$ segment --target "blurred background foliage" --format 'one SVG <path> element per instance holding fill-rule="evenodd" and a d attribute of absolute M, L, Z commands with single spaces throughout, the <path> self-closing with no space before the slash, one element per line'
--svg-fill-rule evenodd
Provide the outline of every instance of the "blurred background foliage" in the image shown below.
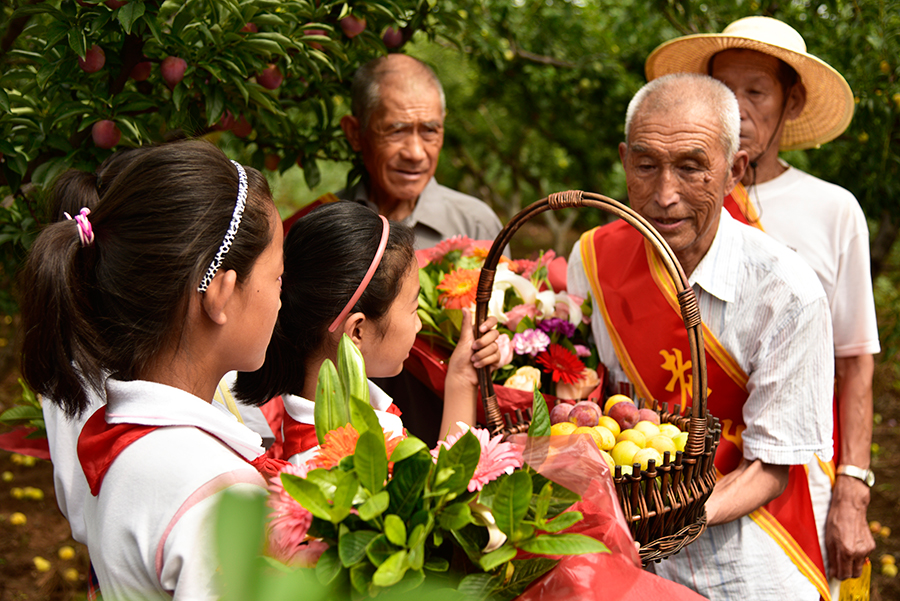
<path fill-rule="evenodd" d="M 802 33 L 811 52 L 844 73 L 858 101 L 853 121 L 843 136 L 821 148 L 787 153 L 789 162 L 853 191 L 870 220 L 873 270 L 887 358 L 894 355 L 900 342 L 897 314 L 900 257 L 893 251 L 900 221 L 900 116 L 900 0 L 807 0 L 714 2 L 691 0 L 319 0 L 205 0 L 90 3 L 84 0 L 2 0 L 0 39 L 0 241 L 0 311 L 15 314 L 10 280 L 45 216 L 44 198 L 51 180 L 68 166 L 92 170 L 113 151 L 96 146 L 90 132 L 98 119 L 113 119 L 121 133 L 120 147 L 206 134 L 234 157 L 266 171 L 283 215 L 346 183 L 354 158 L 337 125 L 349 106 L 349 78 L 360 63 L 388 51 L 408 52 L 432 64 L 446 87 L 448 109 L 445 142 L 437 176 L 441 182 L 488 201 L 505 220 L 530 202 L 562 189 L 585 189 L 624 199 L 626 192 L 617 154 L 627 102 L 644 81 L 644 58 L 661 42 L 688 33 L 716 32 L 743 15 L 765 15 L 782 19 Z M 566 253 L 577 233 L 606 219 L 595 212 L 544 213 L 545 226 L 522 231 L 516 250 L 551 247 Z M 161 78 L 160 64 L 169 55 L 185 59 L 183 79 L 171 88 Z M 98 72 L 86 74 L 76 62 L 94 43 L 105 49 L 106 64 Z M 276 90 L 261 86 L 256 76 L 273 63 L 285 77 Z M 353 36 L 341 26 L 348 15 L 367 21 L 363 32 Z M 139 82 L 128 76 L 135 64 L 146 61 L 153 67 L 147 80 Z M 229 127 L 228 116 L 246 118 L 250 132 Z"/>

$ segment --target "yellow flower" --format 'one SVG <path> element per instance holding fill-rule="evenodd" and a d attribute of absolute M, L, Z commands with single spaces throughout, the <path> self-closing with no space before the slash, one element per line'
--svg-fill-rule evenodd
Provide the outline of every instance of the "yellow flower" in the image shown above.
<path fill-rule="evenodd" d="M 65 560 L 69 560 L 75 557 L 75 550 L 70 546 L 67 545 L 62 547 L 58 551 L 58 555 L 60 559 Z"/>
<path fill-rule="evenodd" d="M 20 512 L 16 512 L 10 515 L 9 520 L 10 524 L 18 526 L 19 525 L 24 525 L 27 520 L 26 516 Z"/>
<path fill-rule="evenodd" d="M 39 556 L 33 557 L 33 562 L 36 569 L 40 572 L 46 572 L 50 570 L 52 566 L 49 561 Z"/>

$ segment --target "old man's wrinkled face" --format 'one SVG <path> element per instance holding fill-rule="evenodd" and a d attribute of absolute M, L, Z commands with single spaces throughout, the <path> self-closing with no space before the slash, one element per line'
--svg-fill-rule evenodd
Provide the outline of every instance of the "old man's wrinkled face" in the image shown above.
<path fill-rule="evenodd" d="M 689 272 L 708 250 L 716 234 L 724 196 L 734 183 L 731 166 L 727 161 L 720 137 L 720 124 L 711 111 L 698 108 L 686 110 L 682 107 L 677 110 L 660 109 L 635 116 L 631 124 L 628 146 L 620 145 L 620 155 L 625 169 L 629 200 L 633 208 L 648 220 L 659 231 Z"/>
<path fill-rule="evenodd" d="M 377 204 L 410 201 L 417 199 L 435 173 L 443 140 L 443 113 L 440 95 L 437 89 L 428 82 L 404 80 L 399 77 L 390 75 L 385 77 L 380 84 L 380 104 L 372 114 L 367 129 L 361 136 L 361 151 L 365 167 L 370 177 L 372 198 Z"/>

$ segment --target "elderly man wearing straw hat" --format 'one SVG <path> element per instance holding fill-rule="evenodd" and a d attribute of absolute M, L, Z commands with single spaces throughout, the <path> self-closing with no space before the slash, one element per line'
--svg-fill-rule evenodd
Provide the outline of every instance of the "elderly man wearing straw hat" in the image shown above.
<path fill-rule="evenodd" d="M 685 36 L 660 45 L 646 60 L 647 80 L 677 72 L 707 73 L 726 84 L 737 96 L 741 110 L 741 148 L 750 154 L 750 169 L 724 204 L 734 217 L 763 230 L 798 253 L 816 271 L 828 297 L 833 321 L 836 387 L 835 410 L 835 463 L 810 465 L 810 485 L 817 502 L 817 519 L 830 574 L 840 579 L 858 577 L 874 544 L 865 516 L 874 477 L 869 468 L 872 430 L 872 394 L 873 354 L 880 351 L 873 300 L 867 227 L 863 213 L 851 192 L 805 173 L 778 158 L 779 150 L 814 148 L 835 138 L 848 127 L 855 103 L 849 85 L 835 69 L 807 52 L 802 35 L 783 22 L 767 17 L 746 17 L 728 25 L 722 33 Z M 831 482 L 834 486 L 829 510 L 827 503 Z"/>

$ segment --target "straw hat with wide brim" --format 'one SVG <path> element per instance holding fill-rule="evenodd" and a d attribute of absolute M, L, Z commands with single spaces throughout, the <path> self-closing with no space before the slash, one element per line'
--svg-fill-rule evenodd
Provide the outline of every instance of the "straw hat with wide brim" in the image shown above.
<path fill-rule="evenodd" d="M 790 26 L 776 19 L 756 16 L 743 18 L 730 24 L 719 34 L 696 34 L 675 39 L 658 46 L 647 59 L 645 69 L 648 81 L 672 73 L 687 72 L 707 74 L 709 61 L 716 53 L 729 49 L 751 49 L 780 59 L 795 69 L 806 89 L 807 97 L 803 111 L 797 118 L 786 122 L 780 144 L 781 151 L 815 147 L 834 139 L 846 129 L 852 118 L 854 103 L 852 91 L 843 76 L 825 62 L 806 52 L 806 45 L 801 35 Z"/>

